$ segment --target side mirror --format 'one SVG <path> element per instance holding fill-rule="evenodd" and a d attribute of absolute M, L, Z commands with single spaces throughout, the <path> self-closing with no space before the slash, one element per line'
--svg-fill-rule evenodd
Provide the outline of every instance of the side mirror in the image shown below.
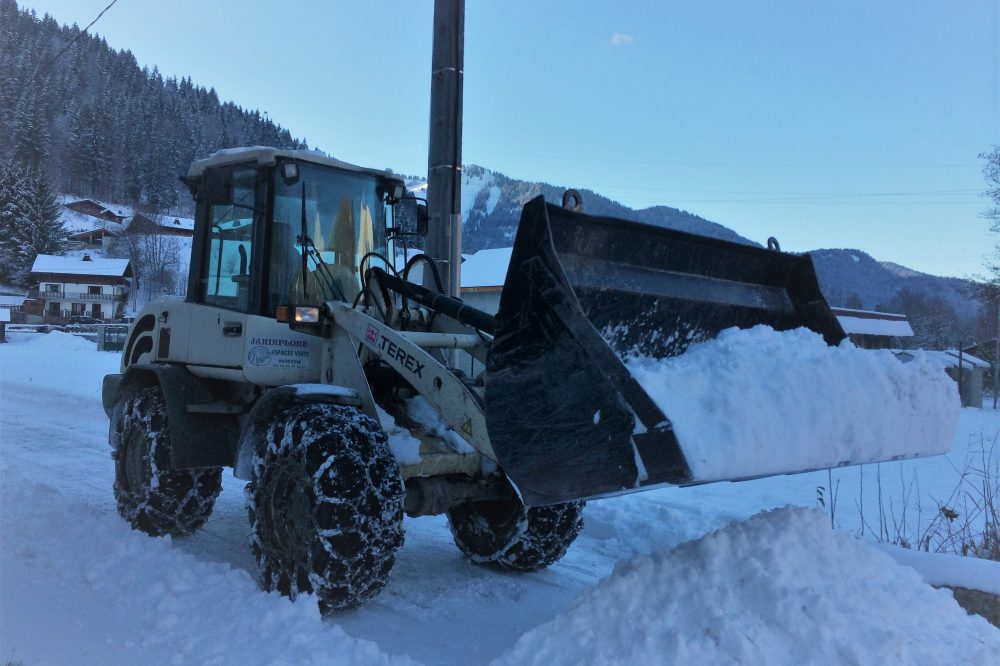
<path fill-rule="evenodd" d="M 227 180 L 217 173 L 209 171 L 196 178 L 191 178 L 187 176 L 181 176 L 180 181 L 187 186 L 193 198 L 198 201 L 208 200 L 209 204 L 219 203 L 227 201 L 231 195 L 231 179 Z"/>
<path fill-rule="evenodd" d="M 424 236 L 428 235 L 429 217 L 426 204 L 417 204 L 417 235 Z"/>
<path fill-rule="evenodd" d="M 414 197 L 407 196 L 398 200 L 393 206 L 393 227 L 395 234 L 406 236 L 426 236 L 428 232 L 428 216 L 426 204 Z"/>
<path fill-rule="evenodd" d="M 233 199 L 233 183 L 231 173 L 212 169 L 207 171 L 203 174 L 199 193 L 203 199 L 207 199 L 209 205 L 230 203 Z"/>

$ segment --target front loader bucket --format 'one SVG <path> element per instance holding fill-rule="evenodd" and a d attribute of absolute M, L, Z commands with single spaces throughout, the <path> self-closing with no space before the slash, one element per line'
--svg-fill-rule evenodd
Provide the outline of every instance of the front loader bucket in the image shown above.
<path fill-rule="evenodd" d="M 632 354 L 661 358 L 682 354 L 690 344 L 715 337 L 722 329 L 766 324 L 779 331 L 805 326 L 821 334 L 828 344 L 838 344 L 845 336 L 820 292 L 811 259 L 629 221 L 585 215 L 548 204 L 539 196 L 524 207 L 497 315 L 497 330 L 484 377 L 487 426 L 497 459 L 528 505 L 541 505 L 618 493 L 648 485 L 695 483 L 669 419 L 630 374 L 620 358 Z"/>

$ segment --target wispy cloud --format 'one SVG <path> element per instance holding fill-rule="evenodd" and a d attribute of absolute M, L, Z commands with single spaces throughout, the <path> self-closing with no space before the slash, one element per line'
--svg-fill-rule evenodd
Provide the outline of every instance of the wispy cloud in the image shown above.
<path fill-rule="evenodd" d="M 615 32 L 611 37 L 610 42 L 610 46 L 623 46 L 632 44 L 634 40 L 630 34 Z"/>

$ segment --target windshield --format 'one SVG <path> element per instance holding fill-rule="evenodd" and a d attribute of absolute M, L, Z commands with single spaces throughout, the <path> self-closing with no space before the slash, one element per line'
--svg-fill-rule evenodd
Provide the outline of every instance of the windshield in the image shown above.
<path fill-rule="evenodd" d="M 277 168 L 275 178 L 275 193 L 267 308 L 271 313 L 278 304 L 315 303 L 330 300 L 353 301 L 360 290 L 359 267 L 361 258 L 368 252 L 386 253 L 385 212 L 377 180 L 372 176 L 316 166 L 299 162 L 299 178 L 293 183 L 287 184 Z"/>

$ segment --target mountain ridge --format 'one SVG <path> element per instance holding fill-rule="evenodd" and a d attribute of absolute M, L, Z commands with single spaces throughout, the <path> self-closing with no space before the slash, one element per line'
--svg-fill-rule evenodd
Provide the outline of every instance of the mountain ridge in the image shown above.
<path fill-rule="evenodd" d="M 282 148 L 306 148 L 308 144 L 262 114 L 219 100 L 215 90 L 195 84 L 189 77 L 164 77 L 155 69 L 140 68 L 131 52 L 113 50 L 98 35 L 79 35 L 79 27 L 61 26 L 50 16 L 19 9 L 14 0 L 0 0 L 0 21 L 6 29 L 0 41 L 0 159 L 19 161 L 26 167 L 44 166 L 58 191 L 126 203 L 138 210 L 190 214 L 191 207 L 176 176 L 185 172 L 192 159 L 205 157 L 215 149 L 264 143 Z M 812 252 L 821 286 L 831 304 L 872 309 L 927 309 L 929 302 L 942 318 L 956 321 L 941 328 L 941 339 L 957 338 L 960 331 L 974 329 L 981 304 L 972 281 L 930 275 L 890 262 L 879 262 L 861 250 L 823 249 Z M 521 181 L 473 164 L 463 170 L 462 215 L 466 252 L 511 245 L 523 204 L 539 195 L 558 205 L 565 189 L 548 183 Z M 666 204 L 635 210 L 593 191 L 581 189 L 586 213 L 622 218 L 745 244 L 760 245 L 723 225 Z M 41 76 L 37 74 L 45 63 L 50 65 Z"/>

